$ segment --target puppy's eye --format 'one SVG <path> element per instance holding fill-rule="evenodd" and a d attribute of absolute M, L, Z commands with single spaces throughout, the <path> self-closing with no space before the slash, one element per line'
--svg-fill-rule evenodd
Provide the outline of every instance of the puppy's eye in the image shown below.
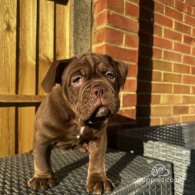
<path fill-rule="evenodd" d="M 114 80 L 115 79 L 115 75 L 111 72 L 107 72 L 106 75 L 106 77 L 110 80 Z"/>
<path fill-rule="evenodd" d="M 73 77 L 71 84 L 75 87 L 81 86 L 83 84 L 83 80 L 84 80 L 82 75 L 75 75 L 77 76 Z"/>

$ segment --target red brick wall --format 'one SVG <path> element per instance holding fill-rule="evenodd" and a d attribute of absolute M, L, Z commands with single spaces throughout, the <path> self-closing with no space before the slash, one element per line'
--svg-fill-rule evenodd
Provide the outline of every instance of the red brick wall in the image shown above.
<path fill-rule="evenodd" d="M 93 51 L 108 54 L 119 60 L 123 61 L 128 64 L 129 69 L 128 76 L 124 89 L 121 93 L 121 107 L 120 114 L 132 119 L 133 123 L 141 126 L 167 124 L 179 122 L 195 121 L 195 0 L 119 0 L 115 1 L 111 0 L 94 0 Z"/>

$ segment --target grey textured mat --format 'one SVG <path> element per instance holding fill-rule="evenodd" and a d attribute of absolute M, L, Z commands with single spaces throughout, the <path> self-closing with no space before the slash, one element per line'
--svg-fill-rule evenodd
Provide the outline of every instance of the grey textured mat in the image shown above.
<path fill-rule="evenodd" d="M 87 194 L 85 188 L 87 172 L 88 157 L 86 153 L 81 153 L 76 150 L 62 151 L 64 150 L 54 150 L 52 153 L 52 166 L 56 175 L 59 180 L 59 182 L 57 186 L 44 192 L 39 191 L 35 191 L 27 187 L 26 183 L 33 174 L 33 165 L 32 156 L 30 153 L 17 155 L 0 159 L 0 194 L 49 194 L 82 195 Z M 155 177 L 151 176 L 151 170 L 157 164 L 163 164 L 170 173 L 168 176 L 164 176 L 164 179 L 171 179 L 171 164 L 163 161 L 154 160 L 149 158 L 138 156 L 134 156 L 129 153 L 113 151 L 106 154 L 106 168 L 108 174 L 112 180 L 119 184 L 111 194 L 123 195 L 132 194 L 140 194 L 165 195 L 172 194 L 172 182 L 158 182 L 146 183 L 146 179 L 154 179 L 159 177 L 158 175 Z"/>

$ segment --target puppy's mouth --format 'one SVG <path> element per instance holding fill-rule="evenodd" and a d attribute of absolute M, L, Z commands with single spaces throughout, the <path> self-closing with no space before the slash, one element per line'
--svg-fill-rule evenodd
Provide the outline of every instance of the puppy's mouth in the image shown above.
<path fill-rule="evenodd" d="M 111 116 L 112 115 L 111 112 L 107 106 L 102 105 L 102 106 L 97 107 L 91 116 L 87 121 L 87 123 L 90 123 L 88 124 L 92 123 L 102 121 Z"/>

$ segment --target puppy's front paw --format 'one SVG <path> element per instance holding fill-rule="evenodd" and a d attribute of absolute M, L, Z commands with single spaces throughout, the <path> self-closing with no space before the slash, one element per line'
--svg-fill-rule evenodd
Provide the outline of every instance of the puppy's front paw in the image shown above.
<path fill-rule="evenodd" d="M 55 181 L 53 177 L 49 178 L 48 178 L 32 177 L 28 182 L 28 186 L 35 190 L 37 189 L 44 190 L 48 189 L 50 187 L 54 187 L 56 185 Z"/>
<path fill-rule="evenodd" d="M 101 194 L 110 192 L 115 186 L 111 180 L 105 176 L 106 177 L 99 177 L 96 176 L 89 178 L 87 182 L 87 188 L 86 186 L 88 193 L 97 194 Z"/>

